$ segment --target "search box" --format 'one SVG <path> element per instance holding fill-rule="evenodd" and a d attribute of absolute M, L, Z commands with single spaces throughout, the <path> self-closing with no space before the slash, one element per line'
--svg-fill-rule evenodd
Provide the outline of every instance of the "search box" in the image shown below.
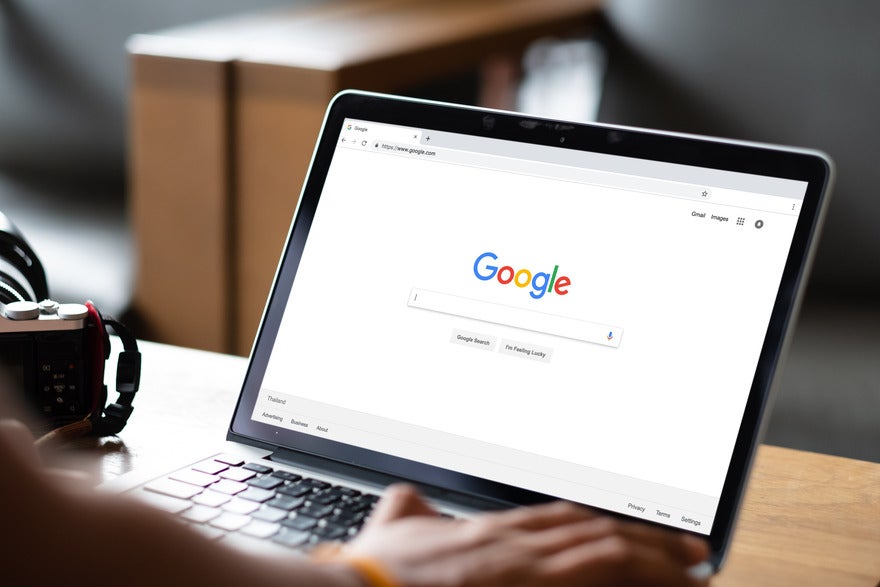
<path fill-rule="evenodd" d="M 412 288 L 407 306 L 492 323 L 617 348 L 623 333 L 623 329 L 612 325 L 597 323 L 464 297 L 417 288 Z"/>

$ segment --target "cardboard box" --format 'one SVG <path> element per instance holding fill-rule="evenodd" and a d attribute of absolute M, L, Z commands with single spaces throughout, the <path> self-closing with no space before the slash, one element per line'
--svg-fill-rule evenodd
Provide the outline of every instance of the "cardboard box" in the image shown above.
<path fill-rule="evenodd" d="M 337 1 L 316 6 L 251 14 L 132 37 L 128 44 L 132 65 L 130 172 L 133 222 L 138 253 L 134 307 L 147 325 L 146 337 L 173 344 L 244 355 L 250 351 L 328 101 L 344 88 L 392 92 L 477 67 L 494 56 L 516 54 L 537 37 L 563 34 L 585 25 L 598 6 L 599 0 L 484 0 L 433 2 L 414 0 Z"/>

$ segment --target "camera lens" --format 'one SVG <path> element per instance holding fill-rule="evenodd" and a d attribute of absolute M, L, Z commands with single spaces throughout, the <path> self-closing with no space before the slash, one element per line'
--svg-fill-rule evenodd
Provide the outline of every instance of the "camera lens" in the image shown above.
<path fill-rule="evenodd" d="M 27 282 L 20 273 L 14 267 L 0 259 L 0 302 L 7 304 L 16 301 L 21 301 L 32 300 L 31 294 L 22 284 Z"/>

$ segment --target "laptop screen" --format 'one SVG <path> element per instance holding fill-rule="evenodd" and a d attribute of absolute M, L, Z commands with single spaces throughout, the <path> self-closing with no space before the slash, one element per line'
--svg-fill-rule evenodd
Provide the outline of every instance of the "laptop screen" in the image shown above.
<path fill-rule="evenodd" d="M 248 414 L 253 422 L 402 459 L 705 534 L 712 529 L 808 187 L 807 181 L 591 151 L 554 146 L 348 117 L 323 132 L 332 154 L 310 225 L 293 229 L 307 232 L 289 290 L 276 290 L 274 340 Z"/>

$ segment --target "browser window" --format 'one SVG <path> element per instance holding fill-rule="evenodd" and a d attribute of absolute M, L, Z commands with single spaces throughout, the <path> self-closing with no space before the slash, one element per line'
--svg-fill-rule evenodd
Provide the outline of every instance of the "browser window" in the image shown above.
<path fill-rule="evenodd" d="M 343 126 L 253 414 L 255 420 L 708 534 L 711 525 L 806 187 L 806 183 L 352 120 Z"/>

